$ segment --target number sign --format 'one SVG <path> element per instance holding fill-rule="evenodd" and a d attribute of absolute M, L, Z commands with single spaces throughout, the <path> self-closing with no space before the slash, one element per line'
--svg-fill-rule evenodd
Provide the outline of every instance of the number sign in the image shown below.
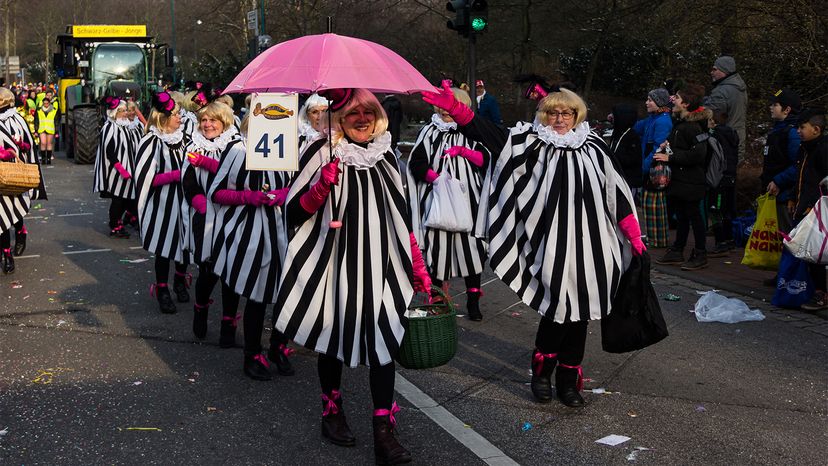
<path fill-rule="evenodd" d="M 260 93 L 253 96 L 250 104 L 248 126 L 246 164 L 247 170 L 274 171 L 298 171 L 298 96 L 294 94 Z"/>

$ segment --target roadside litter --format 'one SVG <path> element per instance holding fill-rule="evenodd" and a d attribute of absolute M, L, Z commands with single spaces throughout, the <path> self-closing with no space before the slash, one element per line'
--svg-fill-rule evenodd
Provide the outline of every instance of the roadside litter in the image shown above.
<path fill-rule="evenodd" d="M 612 434 L 597 440 L 594 442 L 597 443 L 612 446 L 616 446 L 628 441 L 632 438 L 620 435 Z"/>
<path fill-rule="evenodd" d="M 629 455 L 627 455 L 626 459 L 631 462 L 635 462 L 638 458 L 639 453 L 643 451 L 648 451 L 652 450 L 649 448 L 637 446 Z"/>
<path fill-rule="evenodd" d="M 666 301 L 676 302 L 681 300 L 681 297 L 677 295 L 669 293 L 663 296 Z"/>
<path fill-rule="evenodd" d="M 741 300 L 734 298 L 728 298 L 712 291 L 703 294 L 700 299 L 696 302 L 694 310 L 696 317 L 699 322 L 712 322 L 735 323 L 747 321 L 759 321 L 764 320 L 765 316 L 757 309 L 752 310 Z"/>
<path fill-rule="evenodd" d="M 523 426 L 522 427 L 522 431 L 526 432 L 527 431 L 532 429 L 533 427 L 533 425 L 532 424 L 528 422 L 524 422 Z"/>

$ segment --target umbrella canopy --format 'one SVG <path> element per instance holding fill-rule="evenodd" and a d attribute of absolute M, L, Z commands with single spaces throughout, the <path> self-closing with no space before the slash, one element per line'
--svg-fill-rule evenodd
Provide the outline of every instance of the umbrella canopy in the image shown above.
<path fill-rule="evenodd" d="M 225 89 L 225 93 L 280 92 L 296 92 L 309 93 L 327 89 L 348 88 L 361 88 L 380 93 L 400 93 L 409 94 L 424 91 L 435 91 L 434 87 L 408 62 L 390 49 L 370 41 L 329 33 L 307 36 L 280 43 L 266 50 L 247 65 Z"/>

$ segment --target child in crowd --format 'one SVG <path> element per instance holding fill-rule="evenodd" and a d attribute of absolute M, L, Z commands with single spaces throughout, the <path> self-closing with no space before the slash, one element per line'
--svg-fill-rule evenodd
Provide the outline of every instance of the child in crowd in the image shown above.
<path fill-rule="evenodd" d="M 736 172 L 738 161 L 738 154 L 739 140 L 738 133 L 726 123 L 728 116 L 726 112 L 716 111 L 708 121 L 711 136 L 717 140 L 723 151 L 726 163 L 724 173 L 719 185 L 707 193 L 709 217 L 712 221 L 712 228 L 715 239 L 715 247 L 708 253 L 708 257 L 722 257 L 728 254 L 735 246 L 733 239 L 732 222 L 736 214 L 735 196 L 736 192 Z"/>

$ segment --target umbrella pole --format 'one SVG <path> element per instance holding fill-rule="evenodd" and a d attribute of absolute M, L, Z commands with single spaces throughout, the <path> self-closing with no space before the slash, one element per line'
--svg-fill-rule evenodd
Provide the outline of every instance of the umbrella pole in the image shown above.
<path fill-rule="evenodd" d="M 329 162 L 334 162 L 334 157 L 332 143 L 332 112 L 328 109 L 328 141 L 330 156 Z M 337 213 L 335 189 L 332 185 L 329 195 L 331 199 L 332 211 L 332 218 L 336 218 Z M 328 226 L 332 229 L 337 229 L 342 226 L 342 222 L 339 220 L 331 220 Z M 328 101 L 328 108 L 330 109 L 333 103 L 332 101 Z"/>

